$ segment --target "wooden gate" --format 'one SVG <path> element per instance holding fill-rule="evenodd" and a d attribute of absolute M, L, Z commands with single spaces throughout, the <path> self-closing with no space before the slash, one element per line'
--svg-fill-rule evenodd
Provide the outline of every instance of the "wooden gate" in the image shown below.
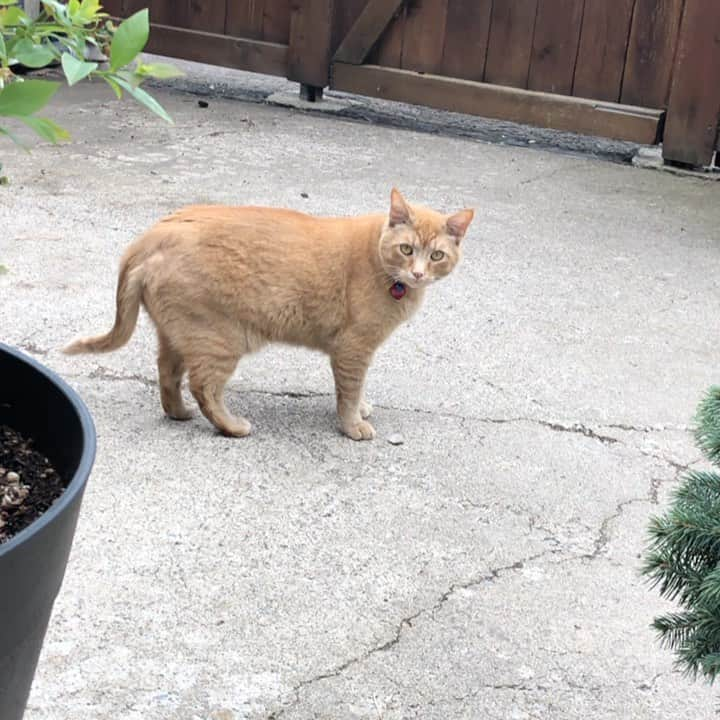
<path fill-rule="evenodd" d="M 143 7 L 150 7 L 153 28 L 149 50 L 166 55 L 283 76 L 309 87 L 322 87 L 524 123 L 651 144 L 663 140 L 665 159 L 693 165 L 710 165 L 717 141 L 720 95 L 720 0 L 105 0 L 110 13 L 124 17 Z"/>

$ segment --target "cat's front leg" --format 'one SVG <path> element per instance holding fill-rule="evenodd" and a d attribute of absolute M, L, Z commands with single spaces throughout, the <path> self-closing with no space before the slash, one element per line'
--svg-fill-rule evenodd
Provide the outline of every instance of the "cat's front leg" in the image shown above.
<path fill-rule="evenodd" d="M 363 418 L 363 414 L 372 408 L 363 398 L 363 388 L 367 371 L 372 356 L 365 353 L 344 349 L 332 356 L 331 361 L 335 382 L 338 415 L 343 432 L 354 440 L 369 440 L 375 438 L 375 431 L 372 425 Z"/>

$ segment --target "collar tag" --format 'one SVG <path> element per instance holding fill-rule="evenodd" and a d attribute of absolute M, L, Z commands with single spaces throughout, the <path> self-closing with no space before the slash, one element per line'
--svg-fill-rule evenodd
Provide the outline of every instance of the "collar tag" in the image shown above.
<path fill-rule="evenodd" d="M 405 285 L 401 282 L 397 282 L 392 285 L 390 289 L 390 293 L 394 299 L 399 300 L 406 294 L 407 290 Z"/>

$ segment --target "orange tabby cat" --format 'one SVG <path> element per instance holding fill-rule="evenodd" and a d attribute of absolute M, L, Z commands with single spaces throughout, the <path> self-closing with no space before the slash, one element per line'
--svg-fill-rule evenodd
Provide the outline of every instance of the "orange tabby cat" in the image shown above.
<path fill-rule="evenodd" d="M 191 391 L 206 418 L 227 436 L 246 436 L 252 427 L 246 419 L 229 414 L 222 393 L 241 356 L 274 341 L 305 346 L 329 354 L 335 379 L 337 410 L 343 432 L 355 440 L 370 440 L 376 433 L 367 419 L 372 409 L 363 396 L 364 380 L 374 353 L 391 332 L 420 306 L 426 286 L 450 273 L 461 258 L 461 241 L 474 215 L 471 209 L 448 216 L 406 202 L 397 190 L 392 190 L 390 214 L 348 218 L 317 218 L 289 210 L 249 207 L 195 206 L 183 209 L 159 222 L 129 247 L 120 264 L 115 325 L 108 334 L 76 341 L 64 350 L 68 353 L 112 351 L 127 343 L 134 329 L 142 302 L 157 328 L 159 381 L 162 405 L 167 415 L 178 420 L 190 418 L 181 396 L 181 381 L 186 370 Z"/>

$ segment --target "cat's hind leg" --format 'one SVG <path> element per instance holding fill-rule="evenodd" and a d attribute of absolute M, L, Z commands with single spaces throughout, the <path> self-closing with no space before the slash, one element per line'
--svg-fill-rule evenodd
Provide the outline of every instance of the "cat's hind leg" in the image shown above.
<path fill-rule="evenodd" d="M 251 432 L 251 424 L 245 418 L 233 416 L 226 407 L 223 396 L 225 387 L 235 368 L 239 359 L 238 355 L 210 353 L 195 356 L 187 359 L 189 374 L 190 389 L 197 402 L 203 414 L 222 434 L 233 437 L 245 437 Z"/>
<path fill-rule="evenodd" d="M 181 390 L 182 379 L 185 372 L 185 365 L 181 354 L 174 349 L 167 338 L 162 332 L 158 331 L 158 356 L 157 360 L 162 407 L 169 417 L 176 420 L 187 420 L 193 415 L 186 407 L 183 401 Z"/>

